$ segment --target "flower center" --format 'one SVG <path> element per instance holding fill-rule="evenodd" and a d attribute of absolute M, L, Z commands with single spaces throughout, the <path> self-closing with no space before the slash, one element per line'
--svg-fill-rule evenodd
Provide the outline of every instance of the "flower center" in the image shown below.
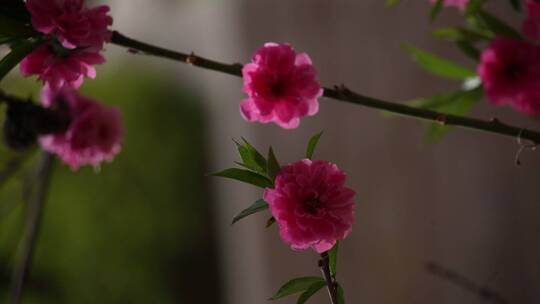
<path fill-rule="evenodd" d="M 69 57 L 73 52 L 75 50 L 71 50 L 66 48 L 55 38 L 56 39 L 52 39 L 50 45 L 51 49 L 55 55 L 61 58 Z"/>
<path fill-rule="evenodd" d="M 271 85 L 271 90 L 273 95 L 276 96 L 281 96 L 285 93 L 286 87 L 286 85 L 284 81 L 282 81 L 278 80 Z"/>
<path fill-rule="evenodd" d="M 508 79 L 513 80 L 517 80 L 522 76 L 525 71 L 523 66 L 519 64 L 514 63 L 506 66 L 504 71 L 506 76 Z"/>
<path fill-rule="evenodd" d="M 317 210 L 320 205 L 320 201 L 314 196 L 311 197 L 304 201 L 304 210 L 308 213 L 312 214 L 316 213 Z"/>

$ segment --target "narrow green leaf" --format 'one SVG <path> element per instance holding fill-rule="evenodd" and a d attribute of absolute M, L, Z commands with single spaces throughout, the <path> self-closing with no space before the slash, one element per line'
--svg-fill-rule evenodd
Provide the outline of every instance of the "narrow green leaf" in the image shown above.
<path fill-rule="evenodd" d="M 483 89 L 479 88 L 474 90 L 460 92 L 455 94 L 450 102 L 436 108 L 435 109 L 440 112 L 447 114 L 462 115 L 467 114 L 475 103 L 476 103 L 481 99 L 482 95 L 482 90 Z M 439 139 L 443 136 L 450 131 L 451 127 L 437 123 L 432 123 L 428 130 L 427 137 L 428 141 L 434 141 Z"/>
<path fill-rule="evenodd" d="M 473 29 L 458 27 L 451 27 L 447 28 L 443 28 L 437 29 L 432 32 L 432 35 L 436 38 L 440 39 L 444 39 L 452 41 L 461 41 L 466 40 L 464 41 L 474 42 L 486 40 L 492 40 L 495 36 L 491 32 L 487 31 L 483 31 L 479 29 Z"/>
<path fill-rule="evenodd" d="M 316 293 L 326 285 L 324 281 L 320 282 L 318 282 L 314 283 L 300 295 L 297 301 L 297 304 L 303 304 Z"/>
<path fill-rule="evenodd" d="M 329 264 L 330 272 L 333 277 L 335 277 L 337 272 L 337 260 L 339 248 L 339 241 L 336 242 L 336 243 L 331 249 L 328 253 L 329 257 Z"/>
<path fill-rule="evenodd" d="M 486 27 L 494 33 L 503 36 L 520 39 L 518 38 L 522 38 L 519 32 L 495 16 L 483 10 L 479 10 L 476 15 L 483 23 Z"/>
<path fill-rule="evenodd" d="M 268 209 L 268 203 L 261 199 L 256 201 L 253 204 L 247 208 L 243 210 L 233 218 L 232 223 L 233 224 L 242 219 L 248 216 Z"/>
<path fill-rule="evenodd" d="M 306 291 L 308 289 L 314 284 L 322 282 L 324 285 L 325 283 L 324 278 L 311 276 L 309 277 L 302 277 L 293 279 L 284 284 L 278 291 L 277 293 L 270 298 L 270 300 L 275 300 L 290 295 L 300 292 Z"/>
<path fill-rule="evenodd" d="M 243 169 L 235 168 L 230 168 L 210 175 L 228 178 L 236 180 L 257 186 L 262 188 L 271 187 L 272 183 L 268 178 L 259 174 L 255 172 Z"/>
<path fill-rule="evenodd" d="M 406 50 L 421 67 L 427 71 L 435 75 L 452 79 L 458 80 L 462 80 L 468 77 L 472 77 L 477 74 L 472 70 L 453 62 L 422 50 L 408 45 L 403 45 Z"/>
<path fill-rule="evenodd" d="M 308 143 L 306 153 L 306 158 L 311 159 L 313 155 L 317 144 L 319 140 L 323 133 L 322 131 L 318 133 L 311 137 Z"/>
<path fill-rule="evenodd" d="M 258 152 L 258 150 L 254 147 L 243 137 L 242 136 L 243 143 L 244 141 L 244 146 L 247 147 L 251 154 L 252 154 L 253 158 L 258 165 L 263 168 L 266 168 L 266 160 L 262 154 Z"/>
<path fill-rule="evenodd" d="M 266 159 L 250 144 L 242 137 L 243 144 L 234 141 L 237 146 L 238 152 L 243 162 L 243 166 L 254 171 L 261 173 L 266 174 Z"/>
<path fill-rule="evenodd" d="M 400 3 L 400 0 L 386 0 L 385 3 L 385 7 L 390 8 L 395 6 Z"/>
<path fill-rule="evenodd" d="M 281 167 L 273 151 L 272 147 L 270 147 L 268 152 L 268 156 L 267 165 L 266 171 L 271 180 L 274 181 L 275 178 L 281 169 Z"/>
<path fill-rule="evenodd" d="M 431 22 L 434 22 L 439 14 L 442 10 L 444 2 L 444 0 L 437 0 L 437 1 L 433 6 L 430 12 L 430 18 Z"/>
<path fill-rule="evenodd" d="M 345 304 L 344 290 L 343 289 L 341 285 L 339 283 L 337 287 L 338 289 L 338 304 Z"/>
<path fill-rule="evenodd" d="M 485 0 L 469 0 L 465 9 L 465 15 L 469 16 L 478 13 L 481 9 L 483 5 L 485 2 Z"/>
<path fill-rule="evenodd" d="M 21 60 L 33 50 L 42 43 L 42 39 L 33 39 L 31 40 L 23 40 L 15 44 L 12 48 L 11 52 L 4 57 L 0 62 L 0 81 L 18 64 Z"/>
<path fill-rule="evenodd" d="M 456 46 L 466 55 L 470 58 L 476 61 L 479 61 L 480 59 L 481 54 L 479 50 L 472 44 L 469 41 L 463 40 L 459 41 L 456 41 Z"/>

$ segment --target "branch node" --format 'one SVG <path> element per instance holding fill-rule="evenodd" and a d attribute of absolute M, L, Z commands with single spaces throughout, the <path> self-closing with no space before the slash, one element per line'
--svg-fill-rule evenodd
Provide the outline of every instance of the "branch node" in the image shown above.
<path fill-rule="evenodd" d="M 198 58 L 197 57 L 194 52 L 191 52 L 186 58 L 185 62 L 188 64 L 194 65 L 196 62 Z"/>
<path fill-rule="evenodd" d="M 344 84 L 339 84 L 341 85 L 334 85 L 334 88 L 338 94 L 344 96 L 348 96 L 352 95 L 352 91 Z"/>
<path fill-rule="evenodd" d="M 447 123 L 448 118 L 447 115 L 443 114 L 441 114 L 437 116 L 435 120 L 438 123 L 442 125 L 446 125 Z"/>

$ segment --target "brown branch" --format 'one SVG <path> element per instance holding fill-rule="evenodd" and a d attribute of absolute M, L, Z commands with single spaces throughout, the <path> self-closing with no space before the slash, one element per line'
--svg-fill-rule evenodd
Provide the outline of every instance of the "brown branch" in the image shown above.
<path fill-rule="evenodd" d="M 390 102 L 370 97 L 355 93 L 349 90 L 342 85 L 331 88 L 324 88 L 324 96 L 331 99 L 361 105 L 367 107 L 386 111 L 413 118 L 427 120 L 442 124 L 471 129 L 528 140 L 535 144 L 540 144 L 540 132 L 524 128 L 513 126 L 503 123 L 496 119 L 486 120 L 471 118 L 463 116 L 448 114 L 430 110 L 417 108 L 397 103 Z M 242 65 L 237 63 L 233 64 L 227 64 L 201 57 L 192 53 L 188 54 L 174 51 L 159 47 L 132 39 L 114 30 L 111 43 L 127 48 L 134 53 L 141 52 L 150 55 L 166 58 L 188 64 L 207 69 L 221 72 L 240 77 L 242 76 Z"/>
<path fill-rule="evenodd" d="M 54 162 L 54 158 L 51 154 L 44 152 L 40 161 L 36 178 L 35 191 L 28 202 L 27 209 L 27 215 L 22 246 L 22 253 L 15 267 L 12 277 L 11 295 L 10 304 L 19 304 L 21 300 L 24 284 L 28 275 L 38 235 L 42 217 L 44 205 L 47 197 Z"/>
<path fill-rule="evenodd" d="M 318 265 L 325 280 L 330 300 L 332 304 L 336 304 L 338 303 L 338 299 L 337 284 L 331 274 L 329 263 L 329 256 L 327 252 L 325 252 L 321 254 L 321 258 L 318 263 Z"/>
<path fill-rule="evenodd" d="M 467 278 L 453 271 L 435 263 L 431 262 L 426 264 L 426 268 L 428 272 L 449 282 L 457 286 L 474 294 L 484 301 L 497 304 L 507 304 L 510 303 L 497 292 L 485 286 L 482 286 Z"/>

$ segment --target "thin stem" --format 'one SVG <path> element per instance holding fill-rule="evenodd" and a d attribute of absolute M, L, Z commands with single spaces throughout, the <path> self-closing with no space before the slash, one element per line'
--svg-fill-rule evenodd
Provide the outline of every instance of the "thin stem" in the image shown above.
<path fill-rule="evenodd" d="M 478 296 L 482 300 L 486 302 L 490 302 L 496 304 L 508 304 L 508 301 L 497 292 L 487 287 L 482 286 L 463 276 L 453 271 L 438 264 L 429 262 L 431 263 L 426 264 L 426 268 L 428 272 L 449 282 Z"/>
<path fill-rule="evenodd" d="M 321 258 L 319 261 L 319 267 L 324 278 L 326 282 L 327 289 L 331 303 L 333 304 L 337 304 L 338 302 L 337 284 L 331 274 L 330 270 L 329 261 L 329 257 L 327 252 L 325 252 L 321 254 Z"/>
<path fill-rule="evenodd" d="M 540 144 L 540 132 L 534 131 L 529 129 L 513 126 L 503 123 L 496 119 L 484 120 L 449 114 L 439 112 L 425 109 L 421 109 L 397 103 L 390 102 L 374 98 L 361 95 L 353 92 L 343 86 L 337 86 L 333 88 L 324 88 L 324 96 L 331 99 L 361 105 L 367 107 L 386 111 L 418 119 L 428 120 L 442 124 L 471 129 L 507 136 L 524 140 L 528 140 L 535 144 Z M 187 54 L 170 50 L 152 45 L 129 38 L 114 30 L 111 43 L 124 47 L 134 52 L 141 52 L 146 54 L 170 59 L 193 65 L 199 67 L 241 77 L 242 75 L 242 65 L 237 63 L 233 64 L 227 64 L 208 59 L 193 54 Z"/>
<path fill-rule="evenodd" d="M 41 222 L 43 210 L 48 192 L 54 162 L 54 158 L 51 154 L 44 152 L 40 161 L 36 178 L 35 191 L 30 197 L 27 207 L 27 215 L 22 246 L 22 253 L 15 267 L 12 277 L 11 295 L 10 304 L 20 304 L 24 285 L 29 271 Z"/>

